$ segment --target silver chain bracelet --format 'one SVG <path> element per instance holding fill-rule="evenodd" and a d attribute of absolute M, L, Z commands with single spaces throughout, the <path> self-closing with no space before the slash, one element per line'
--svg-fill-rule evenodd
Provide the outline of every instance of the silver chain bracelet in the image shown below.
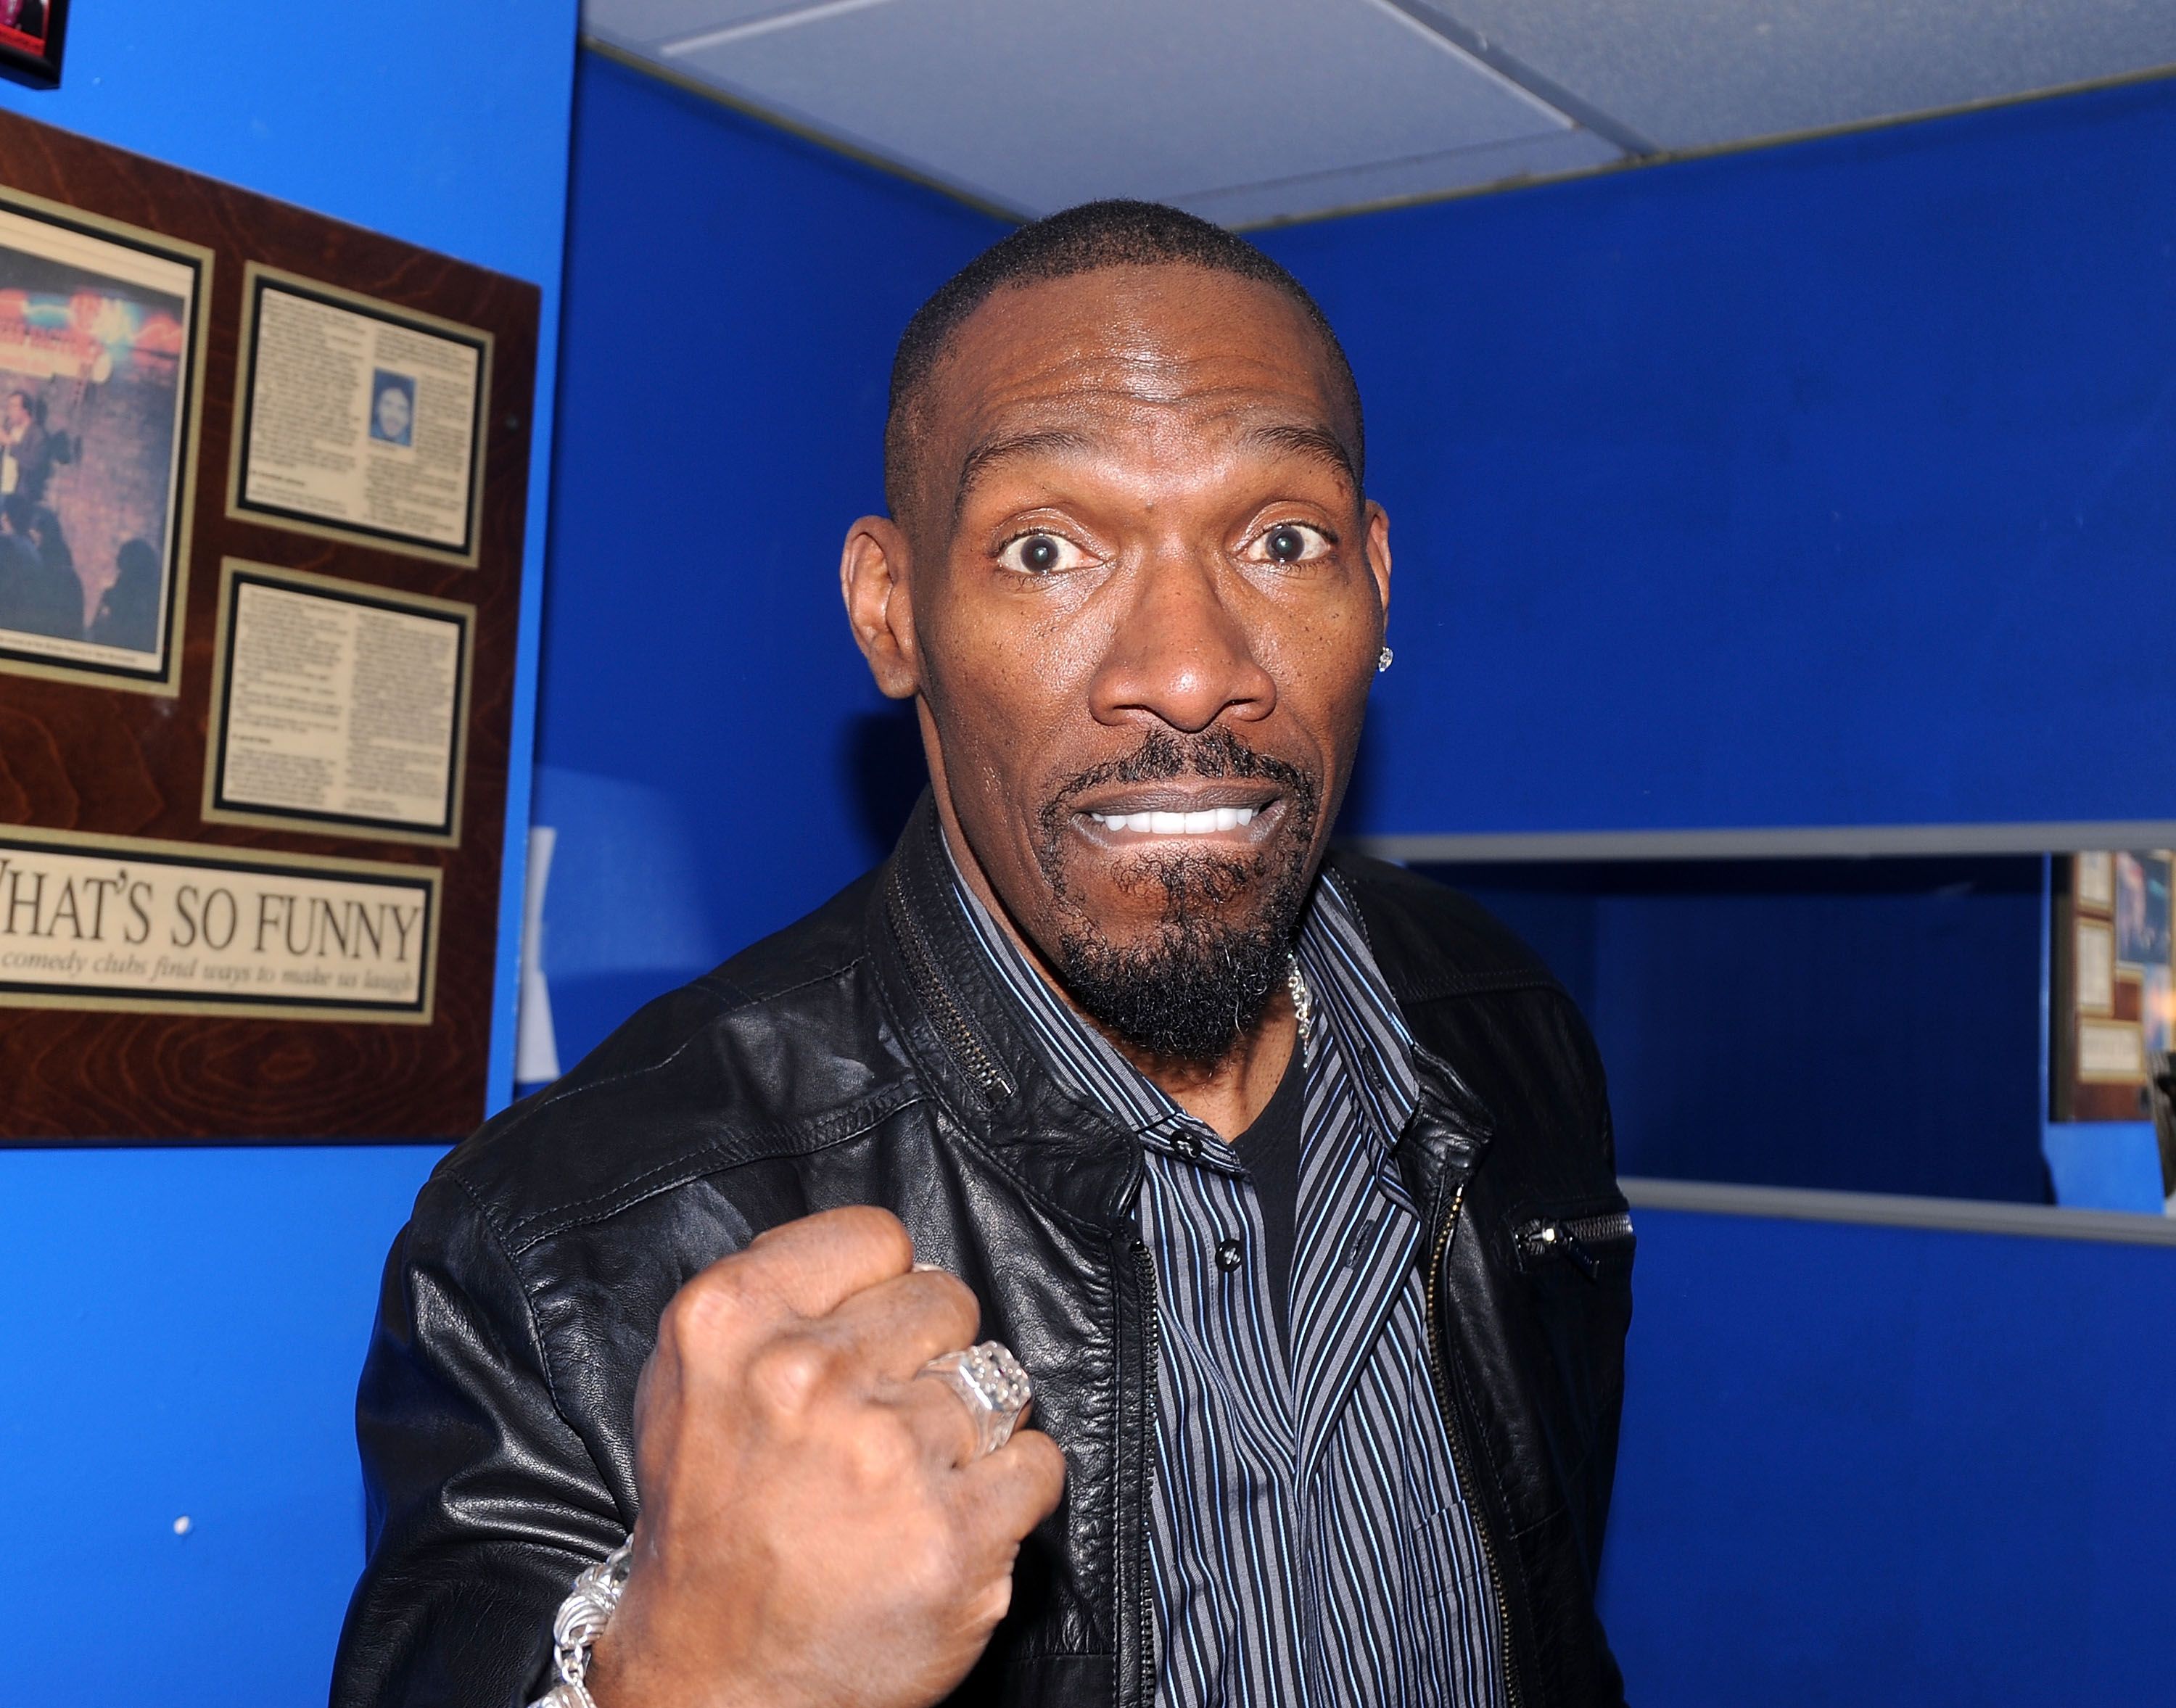
<path fill-rule="evenodd" d="M 585 1683 L 593 1644 L 604 1632 L 619 1602 L 629 1570 L 632 1539 L 578 1575 L 572 1590 L 558 1611 L 552 1626 L 555 1683 L 530 1708 L 597 1708 Z"/>

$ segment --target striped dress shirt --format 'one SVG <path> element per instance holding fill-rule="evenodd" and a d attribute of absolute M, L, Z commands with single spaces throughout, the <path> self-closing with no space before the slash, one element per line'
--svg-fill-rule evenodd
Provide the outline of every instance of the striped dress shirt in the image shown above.
<path fill-rule="evenodd" d="M 1243 1156 L 1142 1075 L 1053 991 L 961 881 L 962 907 L 1058 1085 L 1137 1134 L 1145 1160 L 1137 1213 L 1156 1276 L 1156 1450 L 1150 1553 L 1156 1614 L 1158 1708 L 1503 1708 L 1502 1635 L 1474 1522 L 1461 1493 L 1428 1367 L 1417 1211 L 1396 1169 L 1393 1147 L 1418 1097 L 1412 1040 L 1368 950 L 1353 909 L 1328 873 L 1319 881 L 1295 948 L 1314 1009 L 1306 1042 L 1297 1237 L 1292 1267 L 1289 1355 L 1271 1306 L 1263 1216 Z"/>

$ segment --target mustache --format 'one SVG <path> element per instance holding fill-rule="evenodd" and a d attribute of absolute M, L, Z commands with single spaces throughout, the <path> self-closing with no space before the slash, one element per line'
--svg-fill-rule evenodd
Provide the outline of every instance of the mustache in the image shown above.
<path fill-rule="evenodd" d="M 1040 824 L 1046 846 L 1055 846 L 1076 802 L 1087 791 L 1112 784 L 1134 784 L 1160 781 L 1189 775 L 1213 779 L 1238 778 L 1276 782 L 1291 796 L 1302 825 L 1311 824 L 1319 806 L 1319 787 L 1314 778 L 1293 763 L 1259 752 L 1245 744 L 1228 728 L 1219 726 L 1191 736 L 1165 730 L 1152 730 L 1131 753 L 1093 765 L 1068 778 L 1040 810 Z"/>

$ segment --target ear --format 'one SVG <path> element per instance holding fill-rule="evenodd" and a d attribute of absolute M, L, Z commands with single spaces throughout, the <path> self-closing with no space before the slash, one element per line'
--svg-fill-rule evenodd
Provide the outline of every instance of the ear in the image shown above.
<path fill-rule="evenodd" d="M 889 517 L 863 516 L 851 525 L 844 544 L 840 568 L 841 591 L 852 630 L 881 694 L 895 699 L 912 699 L 921 689 L 920 669 L 907 579 L 909 550 L 904 532 Z"/>
<path fill-rule="evenodd" d="M 1376 582 L 1379 605 L 1386 622 L 1390 588 L 1391 559 L 1390 547 L 1390 525 L 1386 512 L 1380 504 L 1372 500 L 1367 501 L 1365 535 L 1369 566 Z"/>

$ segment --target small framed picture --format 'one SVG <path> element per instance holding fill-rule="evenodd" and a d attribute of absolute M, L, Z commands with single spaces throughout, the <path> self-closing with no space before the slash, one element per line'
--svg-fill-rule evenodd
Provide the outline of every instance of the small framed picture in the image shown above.
<path fill-rule="evenodd" d="M 60 84 L 64 32 L 69 0 L 0 0 L 0 76 L 34 87 L 52 89 Z"/>

